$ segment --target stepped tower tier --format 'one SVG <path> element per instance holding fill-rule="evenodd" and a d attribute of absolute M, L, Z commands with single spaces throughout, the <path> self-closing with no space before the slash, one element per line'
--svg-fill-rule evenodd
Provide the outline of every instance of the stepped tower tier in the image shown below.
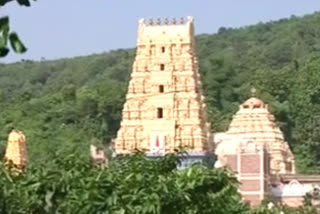
<path fill-rule="evenodd" d="M 263 146 L 266 150 L 270 159 L 270 172 L 283 174 L 290 173 L 295 173 L 295 164 L 294 157 L 290 149 L 288 144 L 285 140 L 283 134 L 277 125 L 276 125 L 274 116 L 269 112 L 268 107 L 263 101 L 255 96 L 254 92 L 252 96 L 241 105 L 239 111 L 234 115 L 227 132 L 221 133 L 215 135 L 216 152 L 219 160 L 218 165 L 224 165 L 225 160 L 224 160 L 223 156 L 232 154 L 236 154 L 241 143 L 250 142 Z"/>
<path fill-rule="evenodd" d="M 161 155 L 172 152 L 179 147 L 187 147 L 190 155 L 201 156 L 206 153 L 211 151 L 210 134 L 210 127 L 207 121 L 205 101 L 202 92 L 199 73 L 198 72 L 198 63 L 195 54 L 195 47 L 193 19 L 189 16 L 186 20 L 182 19 L 178 21 L 174 19 L 170 21 L 166 19 L 164 21 L 158 20 L 147 23 L 143 18 L 139 22 L 136 56 L 133 65 L 133 69 L 122 114 L 121 126 L 118 132 L 115 142 L 115 150 L 116 154 L 127 154 L 140 149 L 150 155 Z"/>
<path fill-rule="evenodd" d="M 26 139 L 24 135 L 21 131 L 16 130 L 12 130 L 8 137 L 8 141 L 4 158 L 6 162 L 10 162 L 19 168 L 23 168 L 26 167 L 28 159 L 26 145 Z"/>

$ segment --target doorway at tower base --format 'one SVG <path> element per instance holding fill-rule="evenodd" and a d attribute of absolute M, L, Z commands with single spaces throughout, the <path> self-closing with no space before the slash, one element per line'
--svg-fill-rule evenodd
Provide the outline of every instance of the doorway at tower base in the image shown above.
<path fill-rule="evenodd" d="M 206 152 L 186 152 L 181 155 L 179 153 L 178 155 L 180 158 L 180 164 L 176 165 L 179 170 L 185 169 L 193 165 L 194 164 L 202 164 L 206 166 L 211 169 L 214 167 L 214 164 L 216 160 L 216 156 L 212 153 Z M 154 159 L 161 158 L 165 156 L 165 153 L 156 153 L 148 152 L 147 151 L 146 156 L 152 159 Z"/>

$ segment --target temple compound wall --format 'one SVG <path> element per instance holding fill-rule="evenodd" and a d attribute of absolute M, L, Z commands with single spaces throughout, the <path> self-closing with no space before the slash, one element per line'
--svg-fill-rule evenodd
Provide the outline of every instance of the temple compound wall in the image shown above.
<path fill-rule="evenodd" d="M 270 191 L 272 195 L 276 201 L 280 201 L 286 205 L 294 207 L 298 206 L 302 206 L 304 202 L 304 196 L 309 193 L 309 194 L 315 191 L 320 191 L 320 175 L 312 175 L 284 174 L 282 175 L 271 175 L 271 184 Z M 313 205 L 317 206 L 320 212 L 319 200 L 314 200 Z"/>
<path fill-rule="evenodd" d="M 125 102 L 122 113 L 122 119 L 118 133 L 114 145 L 115 154 L 126 154 L 131 153 L 137 150 L 145 151 L 149 156 L 158 156 L 173 152 L 177 149 L 182 147 L 187 148 L 189 155 L 194 158 L 188 161 L 192 162 L 211 154 L 212 146 L 209 123 L 207 121 L 205 101 L 202 92 L 200 78 L 198 71 L 198 63 L 195 53 L 195 47 L 193 18 L 189 17 L 186 20 L 159 20 L 146 22 L 143 18 L 139 22 L 136 56 L 133 64 L 131 77 Z"/>

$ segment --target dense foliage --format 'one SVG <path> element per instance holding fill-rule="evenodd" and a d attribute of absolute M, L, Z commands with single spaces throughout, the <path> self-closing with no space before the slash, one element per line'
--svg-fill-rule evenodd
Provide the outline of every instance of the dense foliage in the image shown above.
<path fill-rule="evenodd" d="M 209 108 L 210 119 L 212 123 L 213 131 L 225 131 L 232 116 L 237 110 L 238 105 L 244 101 L 248 96 L 251 86 L 256 86 L 259 95 L 268 103 L 296 156 L 299 171 L 309 173 L 319 171 L 320 161 L 320 82 L 319 71 L 320 59 L 319 55 L 320 47 L 320 12 L 302 17 L 293 17 L 273 22 L 263 23 L 238 29 L 231 29 L 221 28 L 217 34 L 211 35 L 200 35 L 196 37 L 197 48 L 203 85 Z M 31 164 L 55 162 L 51 151 L 55 151 L 59 148 L 71 152 L 81 159 L 87 158 L 89 151 L 89 145 L 92 141 L 107 144 L 114 137 L 119 126 L 122 107 L 133 60 L 135 53 L 133 49 L 112 51 L 108 53 L 75 58 L 50 61 L 43 60 L 39 62 L 24 60 L 15 64 L 0 64 L 0 135 L 1 145 L 0 152 L 3 152 L 8 130 L 13 126 L 23 131 L 27 135 Z M 72 151 L 68 149 L 70 145 L 77 145 Z"/>
<path fill-rule="evenodd" d="M 177 170 L 175 166 L 179 160 L 176 156 L 167 156 L 158 160 L 148 160 L 143 154 L 138 154 L 128 157 L 120 157 L 114 160 L 108 168 L 94 166 L 87 161 L 82 160 L 73 155 L 57 157 L 52 167 L 48 169 L 45 163 L 30 169 L 26 173 L 19 176 L 12 175 L 3 168 L 0 172 L 0 213 L 5 214 L 49 214 L 53 213 L 84 214 L 112 213 L 117 214 L 145 214 L 149 213 L 182 214 L 216 213 L 240 214 L 248 211 L 247 205 L 241 202 L 239 193 L 237 191 L 236 178 L 226 170 L 211 170 L 201 166 L 195 166 L 183 171 Z"/>
<path fill-rule="evenodd" d="M 15 173 L 11 174 L 7 167 L 0 166 L 0 214 L 103 214 L 225 214 L 279 214 L 282 210 L 289 214 L 316 214 L 315 210 L 308 206 L 297 209 L 290 209 L 282 207 L 275 207 L 271 209 L 265 205 L 255 210 L 250 210 L 247 204 L 242 201 L 238 191 L 236 177 L 226 169 L 210 169 L 200 165 L 195 165 L 185 170 L 176 170 L 176 165 L 181 160 L 176 156 L 172 154 L 156 160 L 151 160 L 139 153 L 131 156 L 117 157 L 108 168 L 98 165 L 93 165 L 89 162 L 72 155 L 57 154 L 54 163 L 49 169 L 46 163 L 41 163 L 34 167 L 30 167 L 26 173 L 18 175 Z"/>

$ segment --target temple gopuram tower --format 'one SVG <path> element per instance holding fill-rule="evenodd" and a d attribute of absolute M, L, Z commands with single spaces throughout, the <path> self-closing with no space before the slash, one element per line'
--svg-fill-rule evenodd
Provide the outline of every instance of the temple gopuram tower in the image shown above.
<path fill-rule="evenodd" d="M 155 21 L 151 20 L 147 24 L 143 18 L 139 22 L 136 57 L 134 63 L 125 103 L 123 108 L 121 126 L 115 141 L 115 154 L 127 154 L 137 150 L 145 151 L 150 156 L 159 156 L 172 152 L 181 147 L 186 147 L 191 160 L 186 165 L 191 162 L 201 160 L 208 154 L 211 154 L 210 130 L 210 126 L 207 122 L 206 109 L 204 98 L 202 92 L 199 73 L 198 72 L 198 62 L 195 55 L 195 44 L 194 35 L 193 18 L 189 17 L 185 20 L 182 19 L 178 22 L 174 19 L 170 21 L 166 19 L 162 21 L 160 20 Z"/>
<path fill-rule="evenodd" d="M 23 133 L 20 131 L 13 129 L 10 133 L 8 137 L 8 140 L 5 154 L 4 158 L 6 162 L 12 162 L 13 165 L 21 169 L 25 168 L 27 164 L 28 158 L 26 144 L 26 139 Z"/>

